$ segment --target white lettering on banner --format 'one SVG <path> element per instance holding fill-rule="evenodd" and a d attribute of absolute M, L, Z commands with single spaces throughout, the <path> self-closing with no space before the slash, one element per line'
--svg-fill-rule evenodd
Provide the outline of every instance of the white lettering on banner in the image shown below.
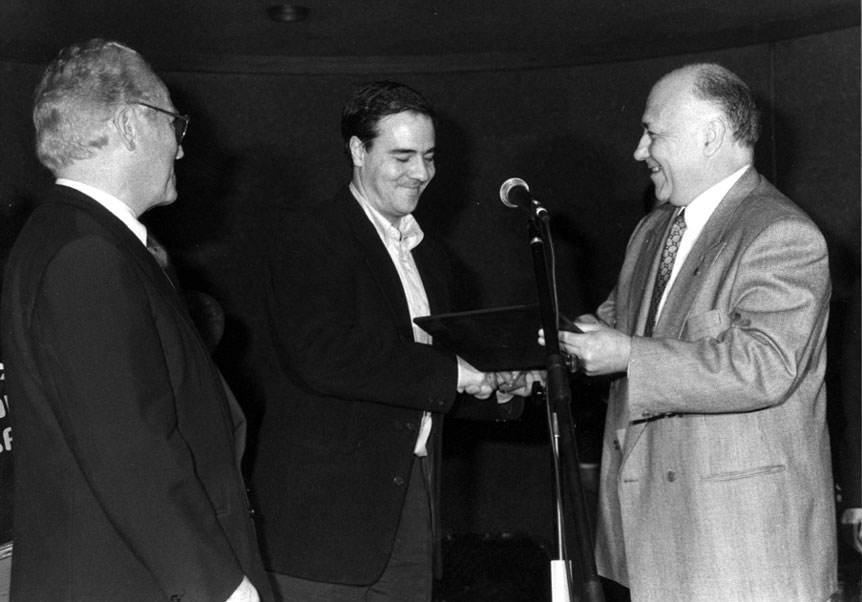
<path fill-rule="evenodd" d="M 0 405 L 0 418 L 5 418 L 8 414 L 8 397 L 4 394 L 0 399 L 3 402 Z M 0 361 L 0 381 L 5 381 L 5 373 L 4 364 Z"/>

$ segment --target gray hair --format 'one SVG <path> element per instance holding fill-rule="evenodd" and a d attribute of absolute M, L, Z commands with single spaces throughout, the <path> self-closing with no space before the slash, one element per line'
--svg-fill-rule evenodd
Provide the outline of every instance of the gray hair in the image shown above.
<path fill-rule="evenodd" d="M 761 112 L 749 87 L 743 80 L 724 66 L 714 63 L 700 63 L 687 66 L 695 72 L 694 85 L 694 93 L 698 98 L 717 104 L 731 125 L 733 139 L 752 149 L 759 138 L 761 128 Z"/>
<path fill-rule="evenodd" d="M 41 163 L 54 173 L 76 161 L 93 157 L 107 142 L 105 128 L 118 106 L 137 100 L 153 100 L 160 81 L 148 64 L 139 53 L 120 43 L 97 38 L 65 47 L 46 69 L 35 93 L 33 116 L 36 133 L 36 153 Z"/>

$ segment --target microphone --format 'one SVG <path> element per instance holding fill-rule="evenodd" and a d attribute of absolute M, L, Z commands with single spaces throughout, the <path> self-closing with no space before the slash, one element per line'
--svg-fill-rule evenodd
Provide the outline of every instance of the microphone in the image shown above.
<path fill-rule="evenodd" d="M 514 208 L 519 207 L 531 212 L 537 217 L 547 217 L 548 212 L 537 199 L 535 199 L 529 191 L 529 186 L 520 178 L 515 177 L 507 180 L 502 184 L 500 191 L 500 198 L 504 205 Z"/>

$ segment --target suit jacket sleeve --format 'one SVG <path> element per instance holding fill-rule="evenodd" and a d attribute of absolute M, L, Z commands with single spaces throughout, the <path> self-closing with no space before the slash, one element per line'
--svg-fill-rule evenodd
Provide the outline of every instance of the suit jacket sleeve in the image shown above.
<path fill-rule="evenodd" d="M 67 406 L 56 409 L 70 449 L 109 520 L 158 581 L 165 592 L 186 592 L 185 600 L 226 600 L 244 576 L 217 518 L 214 507 L 196 475 L 194 461 L 178 425 L 174 395 L 156 322 L 164 318 L 153 311 L 147 289 L 118 249 L 102 238 L 82 238 L 62 248 L 46 268 L 36 302 L 33 324 L 44 342 L 44 362 L 53 375 L 54 398 L 70 400 Z M 226 431 L 231 423 L 225 418 Z"/>
<path fill-rule="evenodd" d="M 810 365 L 816 348 L 823 340 L 830 290 L 827 251 L 823 238 L 811 222 L 803 219 L 782 219 L 767 224 L 750 238 L 742 236 L 732 244 L 728 242 L 700 277 L 715 280 L 702 285 L 699 289 L 715 298 L 696 301 L 695 305 L 712 309 L 688 317 L 678 338 L 657 335 L 654 339 L 634 336 L 628 371 L 628 383 L 632 419 L 663 413 L 714 413 L 750 411 L 782 403 L 811 370 L 820 368 Z M 732 254 L 728 259 L 722 258 L 720 254 Z"/>

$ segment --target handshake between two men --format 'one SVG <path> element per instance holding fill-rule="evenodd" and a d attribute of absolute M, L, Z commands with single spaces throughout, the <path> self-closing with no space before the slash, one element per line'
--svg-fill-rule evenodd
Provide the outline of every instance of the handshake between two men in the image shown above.
<path fill-rule="evenodd" d="M 499 402 L 506 402 L 516 395 L 526 397 L 531 395 L 534 382 L 545 383 L 545 372 L 539 370 L 519 371 L 481 372 L 458 356 L 459 370 L 458 391 L 472 395 L 480 399 L 486 399 L 497 390 Z"/>

